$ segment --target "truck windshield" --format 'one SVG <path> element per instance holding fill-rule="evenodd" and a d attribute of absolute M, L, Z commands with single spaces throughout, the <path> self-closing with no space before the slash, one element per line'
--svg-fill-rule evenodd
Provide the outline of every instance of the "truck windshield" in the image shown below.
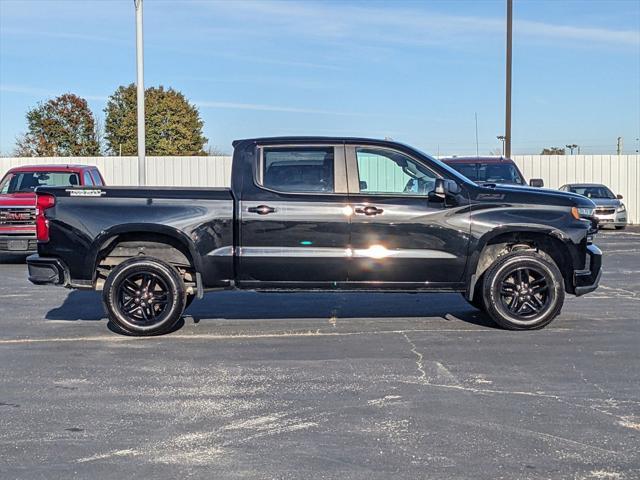
<path fill-rule="evenodd" d="M 0 184 L 0 194 L 27 193 L 33 192 L 38 186 L 75 186 L 79 185 L 79 179 L 77 173 L 37 171 L 39 172 L 18 172 L 9 174 L 4 178 Z"/>
<path fill-rule="evenodd" d="M 462 163 L 449 163 L 449 165 L 464 176 L 477 183 L 491 183 L 510 184 L 525 185 L 524 180 L 515 166 L 508 163 L 482 163 L 478 162 Z"/>

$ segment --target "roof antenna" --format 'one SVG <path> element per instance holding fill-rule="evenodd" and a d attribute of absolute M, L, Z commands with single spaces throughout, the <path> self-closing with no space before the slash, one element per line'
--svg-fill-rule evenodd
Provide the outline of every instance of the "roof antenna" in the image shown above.
<path fill-rule="evenodd" d="M 477 112 L 475 112 L 475 126 L 476 146 L 476 157 L 479 157 L 479 150 L 478 131 L 478 119 Z"/>

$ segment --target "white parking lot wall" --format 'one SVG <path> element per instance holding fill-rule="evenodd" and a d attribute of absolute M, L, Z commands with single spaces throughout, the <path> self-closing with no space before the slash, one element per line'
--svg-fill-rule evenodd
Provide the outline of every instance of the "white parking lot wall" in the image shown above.
<path fill-rule="evenodd" d="M 152 186 L 165 186 L 222 187 L 230 185 L 231 171 L 231 156 L 190 156 L 188 157 L 146 157 L 146 169 L 147 185 Z M 109 185 L 119 185 L 124 186 L 137 185 L 138 177 L 137 156 L 124 156 L 120 157 L 76 157 L 0 158 L 0 178 L 10 168 L 23 165 L 44 164 L 79 164 L 96 165 L 100 170 Z"/>
<path fill-rule="evenodd" d="M 609 187 L 614 193 L 623 195 L 623 203 L 626 205 L 630 222 L 636 224 L 640 223 L 640 155 L 561 155 L 557 156 L 535 155 L 517 155 L 513 157 L 527 180 L 534 178 L 542 178 L 548 188 L 557 188 L 568 183 L 602 183 Z"/>
<path fill-rule="evenodd" d="M 583 182 L 603 183 L 612 189 L 614 193 L 623 195 L 625 204 L 629 213 L 629 221 L 636 224 L 640 224 L 640 155 L 567 155 L 561 156 L 517 155 L 514 159 L 523 172 L 527 180 L 534 178 L 543 178 L 546 187 L 557 188 L 566 183 Z M 224 187 L 230 185 L 231 171 L 231 156 L 204 156 L 202 157 L 146 157 L 147 183 L 151 186 L 181 186 Z M 137 157 L 60 157 L 14 158 L 0 158 L 0 178 L 10 168 L 21 165 L 38 164 L 88 164 L 98 166 L 109 185 L 137 185 Z"/>

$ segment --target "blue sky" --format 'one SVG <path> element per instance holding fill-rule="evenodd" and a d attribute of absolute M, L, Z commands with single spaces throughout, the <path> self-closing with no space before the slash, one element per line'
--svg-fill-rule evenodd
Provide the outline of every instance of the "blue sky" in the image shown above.
<path fill-rule="evenodd" d="M 478 116 L 480 153 L 487 154 L 500 146 L 495 137 L 504 131 L 504 1 L 301 1 L 193 1 L 145 0 L 145 85 L 173 86 L 199 107 L 211 145 L 228 152 L 232 139 L 267 135 L 348 135 L 395 138 L 434 154 L 475 154 L 475 112 Z M 623 135 L 627 154 L 636 151 L 640 134 L 640 0 L 604 1 L 514 0 L 513 149 L 515 154 L 538 153 L 544 147 L 578 143 L 584 153 L 615 153 L 616 137 Z M 135 29 L 133 0 L 70 1 L 46 0 L 0 0 L 0 153 L 11 153 L 16 136 L 26 129 L 25 112 L 40 101 L 70 91 L 86 98 L 97 117 L 102 117 L 106 98 L 120 85 L 135 82 Z"/>

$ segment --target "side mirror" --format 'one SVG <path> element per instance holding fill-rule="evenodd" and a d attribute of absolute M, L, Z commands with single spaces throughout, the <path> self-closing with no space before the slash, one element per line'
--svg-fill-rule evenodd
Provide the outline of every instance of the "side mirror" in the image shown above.
<path fill-rule="evenodd" d="M 445 189 L 446 193 L 453 195 L 457 195 L 457 194 L 461 193 L 462 189 L 458 183 L 452 180 L 445 180 Z"/>
<path fill-rule="evenodd" d="M 359 187 L 360 191 L 364 191 L 368 189 L 368 185 L 366 181 L 359 181 Z"/>
<path fill-rule="evenodd" d="M 537 178 L 533 179 L 530 179 L 529 185 L 532 187 L 534 187 L 539 188 L 544 187 L 544 183 L 543 179 Z"/>
<path fill-rule="evenodd" d="M 435 179 L 435 184 L 434 189 L 431 196 L 440 197 L 438 198 L 444 199 L 448 195 L 455 195 L 461 193 L 461 188 L 455 181 L 451 180 L 438 178 L 439 179 Z"/>
<path fill-rule="evenodd" d="M 615 198 L 619 199 L 623 199 L 623 195 L 619 194 L 615 196 L 617 197 Z"/>

